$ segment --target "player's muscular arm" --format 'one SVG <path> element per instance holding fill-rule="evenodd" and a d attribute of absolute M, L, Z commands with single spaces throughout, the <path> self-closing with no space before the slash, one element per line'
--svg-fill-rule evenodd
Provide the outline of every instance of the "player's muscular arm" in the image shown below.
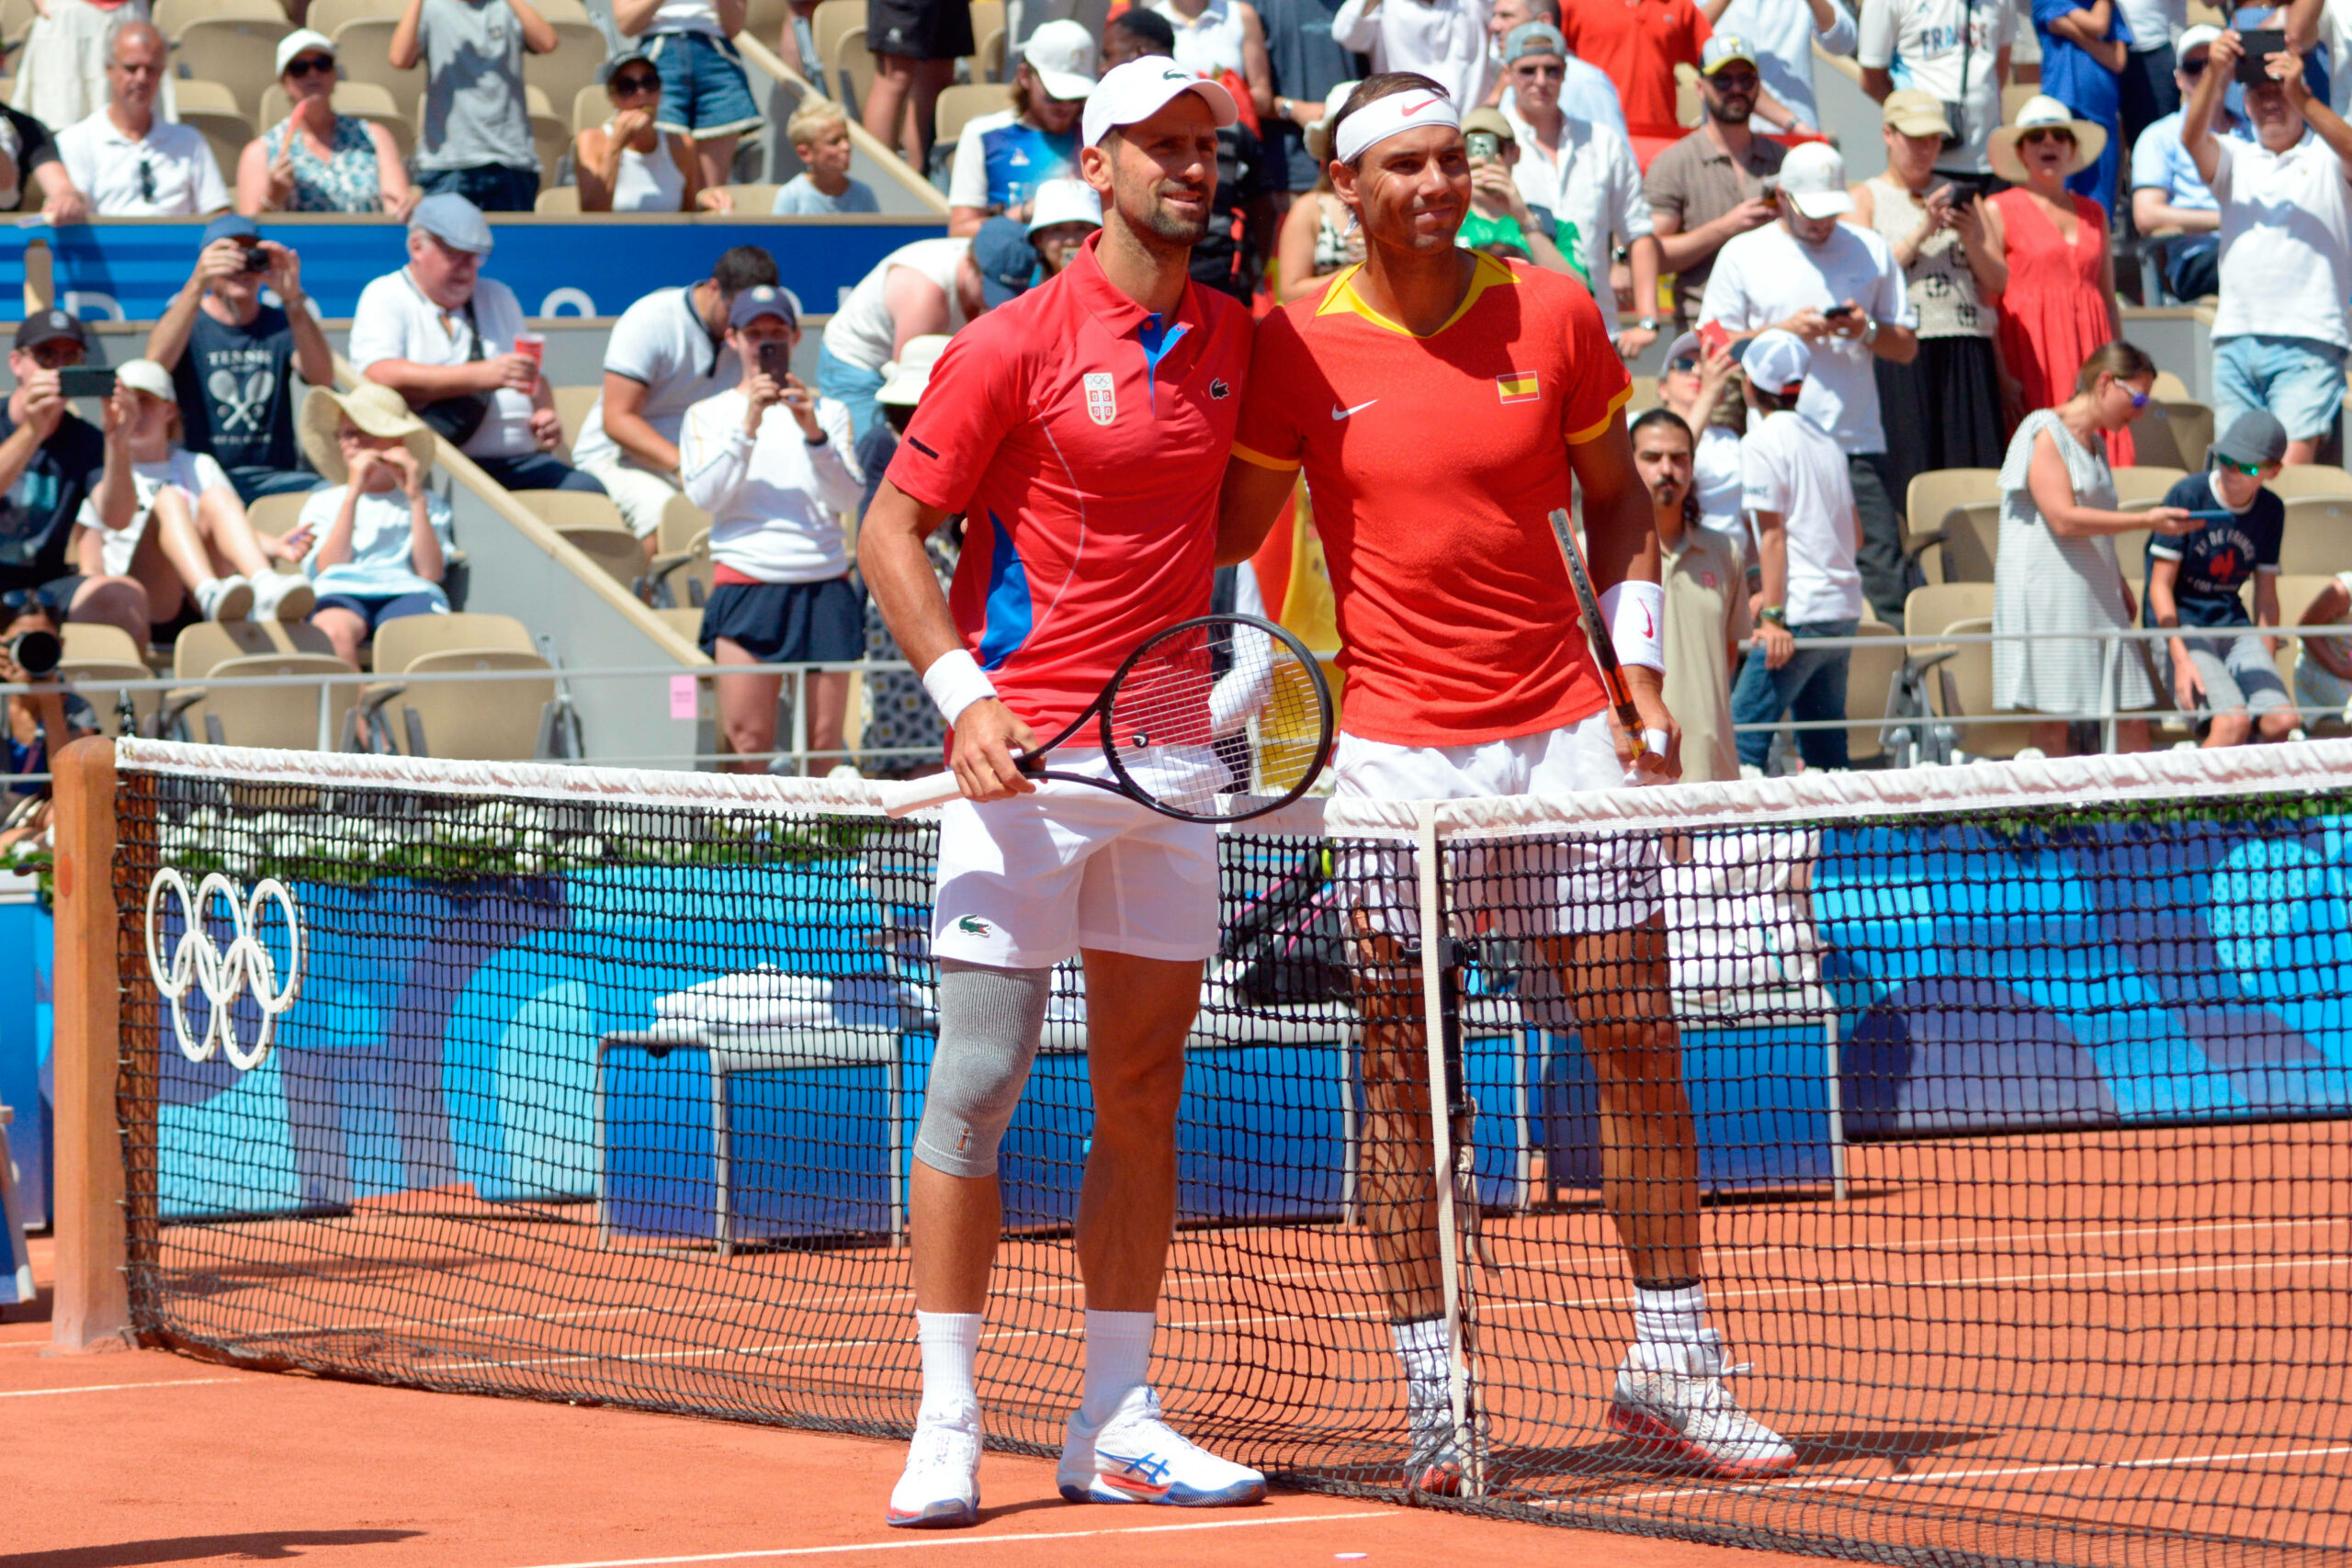
<path fill-rule="evenodd" d="M 1215 560 L 1219 567 L 1239 563 L 1251 558 L 1261 547 L 1295 485 L 1297 471 L 1270 468 L 1238 457 L 1230 457 L 1221 491 L 1219 525 Z"/>
<path fill-rule="evenodd" d="M 1569 446 L 1570 466 L 1583 495 L 1583 516 L 1589 564 L 1597 594 L 1626 581 L 1660 581 L 1660 555 L 1649 494 L 1640 479 L 1624 424 L 1612 419 L 1599 437 Z M 1663 701 L 1661 671 L 1646 666 L 1626 664 L 1622 669 L 1627 690 L 1645 728 L 1662 729 L 1670 738 L 1663 756 L 1645 752 L 1637 766 L 1668 780 L 1679 775 L 1680 732 Z M 1631 761 L 1632 737 L 1619 736 L 1621 752 Z"/>
<path fill-rule="evenodd" d="M 917 671 L 927 671 L 942 656 L 960 649 L 962 642 L 924 548 L 924 540 L 945 521 L 946 512 L 919 502 L 885 479 L 860 527 L 859 563 L 867 587 L 904 654 Z M 977 800 L 998 799 L 1035 788 L 1013 763 L 1013 751 L 1035 748 L 1036 735 L 1000 700 L 983 699 L 964 709 L 956 721 L 952 766 L 967 797 Z"/>

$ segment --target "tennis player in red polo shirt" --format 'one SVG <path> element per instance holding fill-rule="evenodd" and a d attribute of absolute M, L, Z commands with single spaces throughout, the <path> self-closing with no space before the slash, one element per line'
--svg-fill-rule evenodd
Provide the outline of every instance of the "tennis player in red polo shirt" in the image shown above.
<path fill-rule="evenodd" d="M 1471 185 L 1455 106 L 1428 77 L 1395 73 L 1366 79 L 1332 123 L 1331 182 L 1366 233 L 1367 259 L 1261 323 L 1225 491 L 1227 558 L 1254 549 L 1304 467 L 1335 592 L 1347 692 L 1335 761 L 1337 795 L 1420 800 L 1561 794 L 1674 776 L 1679 738 L 1661 696 L 1659 546 L 1621 414 L 1631 386 L 1592 298 L 1572 278 L 1456 248 Z M 1706 1321 L 1695 1140 L 1670 1003 L 1657 840 L 1651 834 L 1506 840 L 1456 851 L 1447 868 L 1462 908 L 1488 913 L 1488 933 L 1524 942 L 1530 1011 L 1550 1031 L 1578 1031 L 1599 1083 L 1604 1195 L 1634 1275 L 1633 1344 L 1618 1369 L 1609 1420 L 1679 1465 L 1744 1478 L 1786 1470 L 1794 1452 L 1728 1394 L 1721 1338 Z M 1363 848 L 1342 856 L 1338 876 L 1352 905 L 1366 1111 L 1361 1187 L 1407 1394 L 1410 1485 L 1440 1495 L 1462 1489 L 1483 1425 L 1454 1423 L 1437 1224 L 1415 873 L 1408 852 Z M 1581 491 L 1590 570 L 1646 737 L 1645 753 L 1613 726 L 1548 513 L 1569 504 L 1572 479 Z"/>
<path fill-rule="evenodd" d="M 1028 781 L 1012 758 L 1076 716 L 1143 639 L 1210 608 L 1220 482 L 1239 409 L 1252 329 L 1244 308 L 1189 281 L 1189 252 L 1214 215 L 1218 129 L 1237 118 L 1229 93 L 1154 57 L 1106 73 L 1085 108 L 1080 175 L 1103 197 L 1104 225 L 1060 274 L 964 329 L 942 357 L 863 526 L 860 565 L 889 626 L 953 728 L 951 763 L 965 794 L 944 810 L 932 937 L 939 971 L 939 1041 L 915 1147 L 910 1206 L 922 1393 L 910 1460 L 888 1507 L 893 1526 L 976 1523 L 981 1430 L 973 1369 L 1001 1217 L 996 1156 L 1040 1040 L 1053 964 L 1083 953 L 1094 1116 L 1076 1235 L 1086 1295 L 1084 1399 L 1069 1421 L 1057 1483 L 1067 1500 L 1204 1506 L 1257 1501 L 1263 1476 L 1201 1450 L 1165 1425 L 1147 1374 L 1176 1194 L 1174 1134 L 1186 1039 L 1217 936 L 1216 833 L 1088 786 Z M 965 541 L 950 595 L 941 596 L 921 542 L 954 513 L 965 514 Z M 1090 766 L 1084 747 L 1061 746 L 1057 767 Z"/>

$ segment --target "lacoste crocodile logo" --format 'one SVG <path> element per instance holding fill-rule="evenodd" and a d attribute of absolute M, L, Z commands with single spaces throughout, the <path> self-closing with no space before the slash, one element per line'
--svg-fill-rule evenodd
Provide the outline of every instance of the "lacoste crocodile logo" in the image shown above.
<path fill-rule="evenodd" d="M 992 929 L 989 923 L 975 917 L 967 915 L 959 919 L 956 924 L 956 929 L 968 934 L 986 936 L 992 934 Z"/>

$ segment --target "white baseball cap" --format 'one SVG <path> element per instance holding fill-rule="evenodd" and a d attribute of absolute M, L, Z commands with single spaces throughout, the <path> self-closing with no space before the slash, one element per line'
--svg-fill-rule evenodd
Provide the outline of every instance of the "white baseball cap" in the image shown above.
<path fill-rule="evenodd" d="M 338 58 L 338 52 L 332 39 L 317 30 L 299 28 L 279 40 L 276 53 L 276 75 L 282 77 L 294 60 L 307 53 L 322 53 L 332 58 Z"/>
<path fill-rule="evenodd" d="M 1779 190 L 1805 218 L 1818 220 L 1853 212 L 1855 203 L 1847 189 L 1845 167 L 1841 155 L 1827 142 L 1804 142 L 1789 151 L 1781 167 Z"/>
<path fill-rule="evenodd" d="M 2200 49 L 2208 50 L 2220 38 L 2222 29 L 2212 25 L 2200 23 L 2186 28 L 2176 45 L 2177 59 L 2185 60 L 2192 52 Z"/>
<path fill-rule="evenodd" d="M 1782 329 L 1773 327 L 1747 341 L 1739 355 L 1740 364 L 1752 385 L 1764 391 L 1785 397 L 1798 392 L 1810 371 L 1811 350 L 1804 340 Z"/>
<path fill-rule="evenodd" d="M 1238 122 L 1238 108 L 1230 93 L 1223 85 L 1181 69 L 1170 56 L 1147 56 L 1132 60 L 1103 74 L 1089 97 L 1083 118 L 1083 145 L 1094 146 L 1112 130 L 1148 119 L 1185 91 L 1197 94 L 1210 108 L 1216 127 L 1228 127 Z"/>
<path fill-rule="evenodd" d="M 159 363 L 151 359 L 140 358 L 128 361 L 116 369 L 117 381 L 137 390 L 167 401 L 176 402 L 175 389 L 170 373 Z"/>
<path fill-rule="evenodd" d="M 1032 199 L 1032 212 L 1026 230 L 1033 234 L 1043 229 L 1067 223 L 1083 223 L 1099 229 L 1103 223 L 1100 195 L 1090 186 L 1080 180 L 1063 178 L 1044 181 L 1037 186 Z"/>
<path fill-rule="evenodd" d="M 1022 57 L 1051 97 L 1060 100 L 1086 99 L 1095 88 L 1099 60 L 1095 39 L 1081 23 L 1062 18 L 1038 26 L 1023 47 Z"/>

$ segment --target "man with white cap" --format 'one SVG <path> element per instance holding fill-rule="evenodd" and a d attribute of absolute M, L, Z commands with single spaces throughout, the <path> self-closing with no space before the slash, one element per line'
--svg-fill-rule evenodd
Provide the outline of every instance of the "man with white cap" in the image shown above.
<path fill-rule="evenodd" d="M 1777 328 L 1759 333 L 1741 345 L 1745 396 L 1758 418 L 1741 445 L 1745 506 L 1754 529 L 1763 582 L 1751 653 L 1743 663 L 1732 694 L 1733 726 L 1775 726 L 1785 712 L 1801 724 L 1844 720 L 1849 650 L 1798 648 L 1798 639 L 1852 637 L 1862 609 L 1862 581 L 1856 563 L 1858 525 L 1846 457 L 1829 432 L 1804 412 L 1800 402 L 1817 356 L 1802 338 Z M 1809 769 L 1843 769 L 1849 761 L 1846 731 L 1833 728 L 1797 730 L 1799 752 Z M 1742 768 L 1762 769 L 1772 736 L 1761 727 L 1736 736 Z"/>
<path fill-rule="evenodd" d="M 1046 180 L 1071 177 L 1076 172 L 1079 118 L 1095 82 L 1098 52 L 1094 37 L 1076 21 L 1056 19 L 1038 28 L 1023 48 L 1012 77 L 1012 107 L 967 120 L 955 151 L 949 176 L 950 233 L 960 237 L 976 233 L 984 218 L 999 214 L 1024 221 L 1036 188 Z"/>
<path fill-rule="evenodd" d="M 1903 554 L 1901 526 L 1885 476 L 1886 446 L 1873 359 L 1906 365 L 1917 355 L 1917 320 L 1902 269 L 1881 235 L 1839 221 L 1855 209 L 1840 155 L 1826 143 L 1806 143 L 1791 151 L 1782 164 L 1778 190 L 1779 220 L 1734 239 L 1717 254 L 1698 315 L 1702 333 L 1712 324 L 1736 340 L 1778 326 L 1808 344 L 1812 362 L 1801 406 L 1849 455 L 1852 491 L 1861 518 L 1860 568 L 1867 595 L 1883 623 L 1901 628 L 1904 603 L 1917 571 Z"/>
<path fill-rule="evenodd" d="M 910 1460 L 887 1514 L 895 1526 L 975 1523 L 981 1422 L 972 1373 L 1001 1224 L 996 1155 L 1040 1041 L 1053 964 L 1083 954 L 1094 1117 L 1076 1236 L 1086 1296 L 1084 1397 L 1069 1422 L 1057 1482 L 1066 1500 L 1208 1506 L 1261 1498 L 1263 1476 L 1200 1450 L 1163 1423 L 1148 1370 L 1175 1204 L 1175 1123 L 1188 1034 L 1218 931 L 1216 832 L 1081 784 L 1030 782 L 1013 761 L 1074 717 L 1142 640 L 1210 608 L 1219 483 L 1238 412 L 1252 328 L 1248 310 L 1188 277 L 1189 253 L 1214 216 L 1218 129 L 1238 115 L 1227 90 L 1153 57 L 1108 72 L 1087 101 L 1079 172 L 1104 201 L 1104 227 L 1059 274 L 965 329 L 940 360 L 862 529 L 861 568 L 899 644 L 954 729 L 950 762 L 965 795 L 944 809 L 932 939 L 939 968 L 940 1035 L 910 1182 L 914 1292 L 924 1387 Z M 943 598 L 922 544 L 953 513 L 967 518 L 953 592 Z M 1060 749 L 1061 766 L 1091 766 L 1084 750 Z"/>
<path fill-rule="evenodd" d="M 1661 252 L 1661 267 L 1674 276 L 1673 300 L 1678 327 L 1690 325 L 1718 251 L 1732 239 L 1770 222 L 1774 211 L 1767 191 L 1777 180 L 1787 150 L 1752 129 L 1762 99 L 1761 77 L 1754 49 L 1736 34 L 1711 38 L 1702 51 L 1698 87 L 1704 113 L 1702 123 L 1647 164 L 1645 187 Z"/>
<path fill-rule="evenodd" d="M 1454 248 L 1471 190 L 1471 164 L 1455 107 L 1430 79 L 1399 73 L 1364 81 L 1333 126 L 1332 184 L 1367 234 L 1367 259 L 1262 322 L 1224 492 L 1226 560 L 1250 555 L 1305 470 L 1334 590 L 1348 694 L 1335 761 L 1338 795 L 1391 799 L 1493 798 L 1606 788 L 1676 776 L 1679 734 L 1661 697 L 1663 596 L 1652 507 L 1621 416 L 1632 385 L 1589 292 L 1560 275 Z M 1706 1323 L 1695 1140 L 1669 1001 L 1657 844 L 1644 834 L 1499 846 L 1452 867 L 1525 953 L 1530 1011 L 1549 1032 L 1580 1032 L 1599 1080 L 1606 1199 L 1634 1274 L 1635 1337 L 1614 1382 L 1610 1425 L 1671 1462 L 1732 1477 L 1769 1476 L 1794 1463 L 1791 1449 L 1724 1391 L 1723 1344 Z M 1438 1185 L 1424 992 L 1421 932 L 1409 851 L 1355 847 L 1335 872 L 1350 904 L 1365 1105 L 1359 1183 L 1406 1394 L 1407 1485 L 1445 1495 L 1476 1485 L 1484 1418 L 1465 1398 L 1467 1345 L 1451 1332 L 1442 1278 Z M 1568 504 L 1580 490 L 1588 560 L 1643 734 L 1617 728 L 1549 515 Z M 1471 1118 L 1457 1079 L 1443 1110 L 1458 1133 Z M 1457 1063 L 1459 1025 L 1447 1009 L 1437 1021 Z M 1449 957 L 1444 985 L 1460 995 L 1460 959 Z"/>
<path fill-rule="evenodd" d="M 2164 286 L 2176 299 L 2193 301 L 2219 291 L 2220 218 L 2218 204 L 2182 141 L 2183 109 L 2177 107 L 2147 125 L 2132 146 L 2130 169 L 2132 223 L 2143 237 L 2168 229 L 2183 231 L 2164 243 Z M 2173 77 L 2185 102 L 2209 67 L 2211 48 L 2222 30 L 2207 23 L 2187 28 L 2173 49 L 2177 58 Z M 2224 100 L 2214 114 L 2217 133 L 2249 141 L 2252 131 Z"/>
<path fill-rule="evenodd" d="M 479 275 L 492 248 L 492 233 L 481 210 L 464 197 L 439 192 L 418 202 L 407 228 L 408 266 L 370 281 L 356 303 L 348 341 L 348 356 L 360 377 L 398 389 L 424 422 L 469 457 L 493 481 L 510 490 L 605 491 L 601 482 L 552 455 L 563 434 L 537 355 L 518 350 L 516 338 L 526 329 L 520 303 L 508 286 Z"/>
<path fill-rule="evenodd" d="M 167 47 L 161 34 L 144 20 L 127 12 L 109 29 L 107 43 L 108 105 L 57 133 L 57 153 L 73 187 L 82 195 L 93 218 L 194 216 L 229 208 L 231 196 L 208 143 L 194 128 L 163 120 L 155 103 L 167 66 Z"/>

